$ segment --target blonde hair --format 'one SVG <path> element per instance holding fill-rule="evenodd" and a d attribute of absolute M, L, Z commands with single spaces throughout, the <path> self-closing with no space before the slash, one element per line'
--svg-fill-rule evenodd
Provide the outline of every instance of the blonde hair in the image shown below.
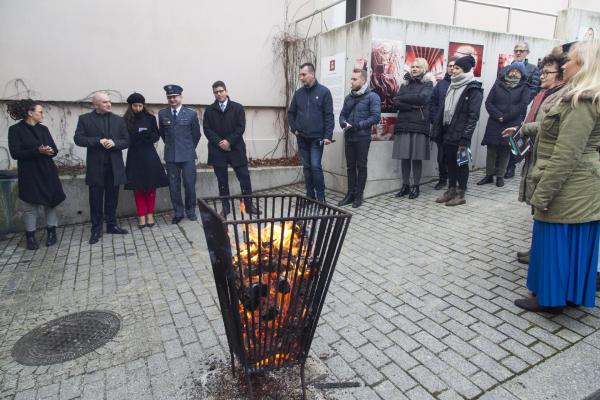
<path fill-rule="evenodd" d="M 411 65 L 411 66 L 416 64 L 418 66 L 422 69 L 423 73 L 426 73 L 428 70 L 428 65 L 427 61 L 423 58 L 415 58 Z"/>
<path fill-rule="evenodd" d="M 600 112 L 600 61 L 600 40 L 588 40 L 576 43 L 569 51 L 569 58 L 578 64 L 580 68 L 568 82 L 569 88 L 565 96 L 571 99 L 573 107 L 576 107 L 579 101 L 583 95 L 592 95 L 592 103 L 595 103 Z"/>

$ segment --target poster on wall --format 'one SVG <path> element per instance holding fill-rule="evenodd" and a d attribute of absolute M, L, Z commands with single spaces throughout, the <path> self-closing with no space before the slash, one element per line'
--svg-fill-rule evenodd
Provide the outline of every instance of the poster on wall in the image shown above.
<path fill-rule="evenodd" d="M 400 62 L 401 58 L 401 42 L 396 40 L 378 39 L 373 39 L 372 43 L 371 62 L 371 67 L 372 71 L 370 81 L 370 88 L 380 96 L 382 107 L 381 109 L 382 113 L 389 113 L 393 112 L 393 98 L 397 93 L 399 89 L 399 83 L 402 78 L 403 73 Z"/>
<path fill-rule="evenodd" d="M 377 141 L 389 141 L 393 139 L 394 128 L 397 118 L 396 113 L 382 113 L 381 116 L 380 122 L 372 127 L 371 134 L 372 140 Z"/>
<path fill-rule="evenodd" d="M 332 96 L 335 121 L 337 121 L 342 108 L 344 99 L 345 71 L 345 53 L 338 53 L 331 56 L 326 56 L 321 58 L 321 68 L 320 83 L 326 86 L 330 91 Z M 334 132 L 341 132 L 341 129 L 338 123 L 334 123 Z"/>
<path fill-rule="evenodd" d="M 367 70 L 368 62 L 366 58 L 359 58 L 355 60 L 353 68 L 356 69 Z"/>
<path fill-rule="evenodd" d="M 443 79 L 445 73 L 443 63 L 444 65 L 444 50 L 440 48 L 435 48 L 420 46 L 407 45 L 405 55 L 405 64 L 404 68 L 405 72 L 410 72 L 410 67 L 416 58 L 422 58 L 426 60 L 428 64 L 428 70 L 434 77 L 437 81 Z"/>
<path fill-rule="evenodd" d="M 497 76 L 498 78 L 503 68 L 511 64 L 514 60 L 514 54 L 505 54 L 501 53 L 498 57 L 497 72 Z"/>
<path fill-rule="evenodd" d="M 473 56 L 476 61 L 475 67 L 473 68 L 473 72 L 475 77 L 481 77 L 482 66 L 483 60 L 483 54 L 484 46 L 482 45 L 465 43 L 455 42 L 450 42 L 449 44 L 448 57 L 457 56 L 462 57 L 468 55 Z"/>
<path fill-rule="evenodd" d="M 598 39 L 598 30 L 592 27 L 587 27 L 583 26 L 585 27 L 581 27 L 577 36 L 577 40 L 579 41 L 584 40 L 591 40 Z"/>

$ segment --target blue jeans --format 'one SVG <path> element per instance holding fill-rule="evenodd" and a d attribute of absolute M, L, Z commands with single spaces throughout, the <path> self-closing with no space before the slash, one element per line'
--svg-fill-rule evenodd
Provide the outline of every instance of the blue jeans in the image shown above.
<path fill-rule="evenodd" d="M 307 196 L 314 199 L 325 200 L 325 188 L 324 177 L 321 162 L 324 146 L 319 144 L 320 138 L 306 138 L 298 135 L 297 139 L 299 152 L 302 159 L 306 190 Z"/>
<path fill-rule="evenodd" d="M 183 184 L 185 191 L 185 214 L 189 217 L 195 217 L 196 197 L 195 185 L 196 181 L 196 169 L 195 160 L 183 162 L 166 162 L 166 167 L 169 180 L 169 187 L 172 205 L 173 205 L 175 217 L 181 218 L 184 214 L 184 204 L 181 193 L 181 182 L 183 177 Z"/>

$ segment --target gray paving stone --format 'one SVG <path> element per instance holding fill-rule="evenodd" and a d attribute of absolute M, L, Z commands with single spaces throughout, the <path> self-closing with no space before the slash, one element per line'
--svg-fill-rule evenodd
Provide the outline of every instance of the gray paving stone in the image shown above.
<path fill-rule="evenodd" d="M 393 363 L 390 363 L 381 369 L 381 371 L 389 380 L 395 386 L 399 388 L 403 392 L 405 392 L 416 385 L 418 383 L 413 379 L 406 373 L 404 369 Z"/>
<path fill-rule="evenodd" d="M 431 393 L 439 393 L 448 388 L 447 384 L 445 383 L 429 370 L 422 366 L 417 366 L 409 371 L 409 373 L 418 383 L 424 387 Z"/>

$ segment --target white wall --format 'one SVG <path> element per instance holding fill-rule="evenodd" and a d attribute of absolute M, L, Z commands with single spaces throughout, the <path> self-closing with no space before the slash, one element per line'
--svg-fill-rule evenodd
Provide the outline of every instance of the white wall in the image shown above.
<path fill-rule="evenodd" d="M 455 5 L 456 3 L 456 14 L 455 25 L 463 27 L 498 32 L 503 32 L 550 39 L 554 37 L 556 17 L 552 16 L 535 14 L 534 12 L 558 15 L 561 10 L 569 8 L 578 8 L 590 11 L 600 12 L 600 1 L 592 0 L 477 0 L 484 5 L 458 0 L 392 0 L 392 7 L 391 16 L 407 20 L 419 21 L 449 25 L 453 25 Z M 509 15 L 508 8 L 515 8 L 519 10 L 512 10 L 509 24 Z M 527 10 L 533 12 L 525 12 L 520 10 Z"/>
<path fill-rule="evenodd" d="M 85 100 L 96 90 L 110 90 L 113 103 L 121 103 L 133 91 L 141 92 L 156 111 L 166 102 L 163 85 L 174 82 L 183 86 L 184 103 L 200 110 L 214 101 L 211 85 L 216 79 L 225 81 L 232 99 L 246 106 L 247 122 L 246 138 L 249 157 L 261 158 L 274 149 L 280 136 L 284 133 L 281 115 L 285 106 L 281 61 L 275 55 L 273 41 L 284 30 L 286 2 L 279 0 L 264 0 L 253 2 L 234 0 L 223 2 L 184 0 L 106 0 L 99 2 L 76 0 L 32 0 L 22 1 L 0 0 L 0 121 L 0 169 L 16 165 L 7 155 L 7 127 L 14 122 L 7 117 L 4 100 L 29 97 L 44 101 L 47 112 L 45 122 L 58 143 L 62 154 L 71 151 L 74 156 L 83 158 L 84 150 L 74 146 L 72 139 L 78 115 L 89 110 Z M 202 140 L 197 152 L 201 161 L 206 161 L 206 141 Z M 121 114 L 124 107 L 114 104 L 115 113 Z M 280 149 L 273 156 L 282 156 Z"/>

